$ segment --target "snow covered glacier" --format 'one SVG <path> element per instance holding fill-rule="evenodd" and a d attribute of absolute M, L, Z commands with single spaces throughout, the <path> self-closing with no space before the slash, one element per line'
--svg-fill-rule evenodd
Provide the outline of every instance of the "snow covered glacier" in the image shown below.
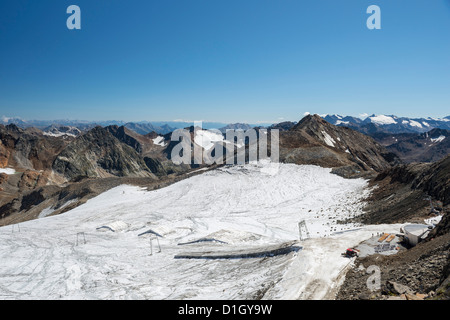
<path fill-rule="evenodd" d="M 231 166 L 205 172 L 158 190 L 148 191 L 143 188 L 125 185 L 114 188 L 63 214 L 0 228 L 0 299 L 275 299 L 331 299 L 350 261 L 339 255 L 344 249 L 370 237 L 372 232 L 397 230 L 396 226 L 359 226 L 351 224 L 337 224 L 338 221 L 361 213 L 365 197 L 370 193 L 364 179 L 346 179 L 330 173 L 330 169 L 307 165 L 281 164 L 248 164 L 243 166 Z M 237 252 L 259 250 L 283 244 L 295 240 L 300 250 L 279 255 L 229 259 L 175 259 L 176 255 L 192 252 L 201 254 L 205 252 Z M 299 242 L 299 223 L 304 219 L 310 238 Z"/>

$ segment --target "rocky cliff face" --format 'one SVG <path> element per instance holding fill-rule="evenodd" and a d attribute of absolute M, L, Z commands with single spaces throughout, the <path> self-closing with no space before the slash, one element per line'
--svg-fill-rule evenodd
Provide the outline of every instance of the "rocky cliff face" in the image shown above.
<path fill-rule="evenodd" d="M 112 135 L 122 142 L 133 148 L 143 159 L 145 163 L 152 173 L 159 177 L 166 176 L 168 171 L 163 165 L 167 159 L 164 153 L 165 148 L 160 145 L 155 145 L 154 140 L 159 136 L 155 131 L 145 135 L 141 135 L 123 126 L 120 127 L 116 126 L 109 126 L 104 129 L 109 131 Z"/>
<path fill-rule="evenodd" d="M 5 168 L 7 167 L 15 173 L 9 175 L 0 180 L 0 187 L 2 191 L 0 198 L 0 206 L 15 198 L 18 194 L 49 183 L 54 183 L 51 176 L 51 166 L 58 153 L 68 144 L 73 140 L 72 138 L 64 139 L 56 137 L 44 135 L 41 130 L 33 128 L 22 129 L 12 124 L 6 126 L 0 125 L 0 168 Z"/>
<path fill-rule="evenodd" d="M 115 137 L 120 141 L 128 145 L 134 149 L 137 153 L 142 153 L 148 143 L 150 145 L 150 141 L 144 137 L 123 126 L 112 125 L 104 128 L 111 133 Z"/>
<path fill-rule="evenodd" d="M 389 179 L 391 183 L 399 182 L 406 185 L 410 185 L 411 189 L 418 189 L 423 191 L 437 200 L 441 201 L 445 207 L 450 204 L 450 155 L 445 158 L 434 163 L 417 163 L 401 165 L 392 168 L 381 173 L 374 181 L 381 181 L 385 179 Z"/>
<path fill-rule="evenodd" d="M 69 180 L 73 180 L 86 177 L 90 178 L 118 176 L 149 177 L 154 177 L 139 154 L 131 147 L 122 143 L 112 135 L 109 130 L 101 127 L 96 127 L 85 134 L 79 137 L 71 143 L 59 153 L 52 165 L 53 170 Z"/>
<path fill-rule="evenodd" d="M 72 139 L 61 139 L 54 137 L 44 135 L 40 130 L 32 128 L 22 129 L 12 124 L 6 126 L 0 125 L 0 162 L 3 167 L 9 165 L 18 168 L 37 170 L 42 170 L 49 169 L 56 156 Z"/>
<path fill-rule="evenodd" d="M 405 163 L 420 162 L 434 162 L 445 158 L 450 152 L 450 131 L 436 128 L 424 133 L 403 133 L 399 134 L 377 133 L 372 135 L 373 138 L 381 144 L 386 147 L 386 149 L 394 153 L 402 159 Z"/>

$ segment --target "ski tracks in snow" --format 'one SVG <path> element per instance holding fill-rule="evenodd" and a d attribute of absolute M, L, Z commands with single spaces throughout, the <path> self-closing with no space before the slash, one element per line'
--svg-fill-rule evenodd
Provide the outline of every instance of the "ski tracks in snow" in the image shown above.
<path fill-rule="evenodd" d="M 367 182 L 361 179 L 347 180 L 330 173 L 329 169 L 312 166 L 285 165 L 279 165 L 277 174 L 264 173 L 260 167 L 249 165 L 222 168 L 191 177 L 164 188 L 152 191 L 130 186 L 120 186 L 110 190 L 63 214 L 22 223 L 20 232 L 12 233 L 10 228 L 0 227 L 0 297 L 6 299 L 199 299 L 310 298 L 323 297 L 343 265 L 337 253 L 346 242 L 336 245 L 331 236 L 333 232 L 352 229 L 353 225 L 332 225 L 334 221 L 361 213 L 362 202 L 367 194 L 366 189 Z M 244 259 L 173 259 L 184 250 L 235 250 L 268 246 L 298 239 L 298 223 L 305 219 L 313 239 L 306 240 L 301 251 L 278 256 Z M 136 236 L 145 229 L 164 230 L 164 237 L 159 239 L 163 251 L 150 253 L 150 238 Z M 118 233 L 95 228 L 115 221 L 125 221 L 129 228 Z M 212 236 L 228 244 L 191 244 L 188 248 L 177 244 Z M 359 239 L 366 234 L 351 231 L 341 236 Z M 76 242 L 79 231 L 84 233 L 87 241 Z"/>

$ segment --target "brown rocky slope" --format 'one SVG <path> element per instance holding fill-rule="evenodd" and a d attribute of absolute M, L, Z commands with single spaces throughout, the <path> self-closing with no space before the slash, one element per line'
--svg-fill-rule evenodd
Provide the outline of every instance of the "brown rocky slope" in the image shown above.
<path fill-rule="evenodd" d="M 370 137 L 359 132 L 345 127 L 339 127 L 329 123 L 317 115 L 308 115 L 295 125 L 288 130 L 280 132 L 280 162 L 318 165 L 324 167 L 333 168 L 333 172 L 345 177 L 357 177 L 362 176 L 371 177 L 395 164 L 400 163 L 400 159 L 395 155 L 389 152 L 382 146 Z"/>
<path fill-rule="evenodd" d="M 364 223 L 374 224 L 381 223 L 424 223 L 424 219 L 434 217 L 437 213 L 442 215 L 441 220 L 429 234 L 427 238 L 414 247 L 390 256 L 385 256 L 378 254 L 363 258 L 357 258 L 353 269 L 348 272 L 336 298 L 341 299 L 445 299 L 450 299 L 450 190 L 450 156 L 434 163 L 417 163 L 396 166 L 383 172 L 370 182 L 375 189 L 368 200 L 367 213 L 359 220 Z M 379 267 L 381 271 L 381 290 L 370 291 L 366 283 L 370 275 L 365 271 L 371 264 Z M 436 212 L 431 211 L 430 199 Z"/>

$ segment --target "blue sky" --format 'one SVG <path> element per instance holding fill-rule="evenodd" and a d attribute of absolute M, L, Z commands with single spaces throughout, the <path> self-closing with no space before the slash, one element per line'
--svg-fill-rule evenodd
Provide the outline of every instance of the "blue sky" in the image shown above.
<path fill-rule="evenodd" d="M 439 117 L 450 115 L 450 0 L 238 0 L 149 0 L 143 1 L 93 0 L 39 0 L 2 0 L 0 4 L 0 115 L 20 117 L 24 119 L 63 119 L 149 121 L 181 119 L 232 122 L 277 122 L 285 120 L 298 121 L 305 112 L 349 115 L 370 114 L 391 114 L 414 117 L 428 116 Z M 71 3 L 81 7 L 81 30 L 68 30 L 66 9 Z M 368 30 L 366 8 L 373 3 L 381 8 L 381 30 Z"/>

